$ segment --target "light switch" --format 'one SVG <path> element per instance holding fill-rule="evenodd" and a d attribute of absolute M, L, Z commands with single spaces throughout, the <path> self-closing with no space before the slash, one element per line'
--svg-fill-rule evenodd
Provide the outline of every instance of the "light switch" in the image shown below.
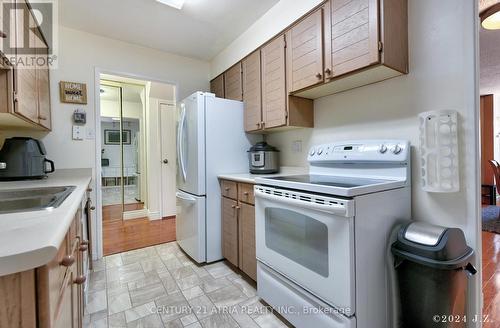
<path fill-rule="evenodd" d="M 295 153 L 301 153 L 302 151 L 302 140 L 297 140 L 292 142 L 292 152 Z"/>
<path fill-rule="evenodd" d="M 72 134 L 72 139 L 75 140 L 83 140 L 84 138 L 83 132 L 84 128 L 85 127 L 73 125 Z"/>
<path fill-rule="evenodd" d="M 86 134 L 86 138 L 87 140 L 91 140 L 95 139 L 95 131 L 92 127 L 88 126 L 89 127 L 85 127 Z"/>

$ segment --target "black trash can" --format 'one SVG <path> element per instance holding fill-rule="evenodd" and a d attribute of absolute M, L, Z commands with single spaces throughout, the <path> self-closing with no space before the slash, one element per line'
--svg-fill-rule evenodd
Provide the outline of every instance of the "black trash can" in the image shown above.
<path fill-rule="evenodd" d="M 398 233 L 397 241 L 393 243 L 391 249 L 395 259 L 395 265 L 397 284 L 399 291 L 398 299 L 400 311 L 399 316 L 400 323 L 399 327 L 407 328 L 448 327 L 465 327 L 466 298 L 468 277 L 477 272 L 470 262 L 474 252 L 466 243 L 463 231 L 457 228 L 448 228 L 420 222 L 412 222 L 404 226 Z"/>

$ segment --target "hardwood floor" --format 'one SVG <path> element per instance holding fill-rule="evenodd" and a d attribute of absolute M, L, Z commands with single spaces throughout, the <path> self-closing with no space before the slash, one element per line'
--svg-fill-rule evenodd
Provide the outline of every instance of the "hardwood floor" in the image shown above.
<path fill-rule="evenodd" d="M 128 220 L 113 220 L 103 221 L 103 250 L 105 256 L 113 254 L 141 248 L 173 241 L 176 239 L 175 228 L 175 217 L 171 217 L 152 221 L 147 218 L 134 219 Z"/>
<path fill-rule="evenodd" d="M 500 234 L 498 234 L 482 231 L 482 246 L 483 250 L 482 259 L 483 270 L 482 274 L 483 282 L 483 295 L 484 299 L 483 314 L 488 316 L 491 321 L 483 325 L 484 328 L 500 328 Z"/>
<path fill-rule="evenodd" d="M 122 220 L 122 208 L 121 204 L 116 204 L 118 205 L 107 205 L 102 207 L 102 209 L 103 221 L 109 221 Z M 140 210 L 144 208 L 144 204 L 142 203 L 134 203 L 132 204 L 125 204 L 124 207 L 124 211 L 127 211 Z"/>

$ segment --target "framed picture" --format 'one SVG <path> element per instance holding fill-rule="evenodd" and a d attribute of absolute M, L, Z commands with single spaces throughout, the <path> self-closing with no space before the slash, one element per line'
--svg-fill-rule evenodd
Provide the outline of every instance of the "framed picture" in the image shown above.
<path fill-rule="evenodd" d="M 120 145 L 120 130 L 104 130 L 104 144 L 107 145 Z M 124 145 L 130 145 L 131 143 L 131 130 L 123 130 L 122 133 L 122 141 Z"/>
<path fill-rule="evenodd" d="M 60 101 L 64 103 L 87 104 L 87 91 L 86 84 L 84 83 L 70 82 L 62 81 L 59 83 L 60 89 Z"/>

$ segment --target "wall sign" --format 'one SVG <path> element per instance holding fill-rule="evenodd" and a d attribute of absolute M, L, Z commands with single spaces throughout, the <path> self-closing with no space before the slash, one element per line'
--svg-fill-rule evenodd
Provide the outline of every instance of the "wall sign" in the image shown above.
<path fill-rule="evenodd" d="M 60 87 L 60 101 L 64 103 L 87 104 L 87 91 L 85 83 L 81 83 L 61 81 L 59 85 Z"/>

